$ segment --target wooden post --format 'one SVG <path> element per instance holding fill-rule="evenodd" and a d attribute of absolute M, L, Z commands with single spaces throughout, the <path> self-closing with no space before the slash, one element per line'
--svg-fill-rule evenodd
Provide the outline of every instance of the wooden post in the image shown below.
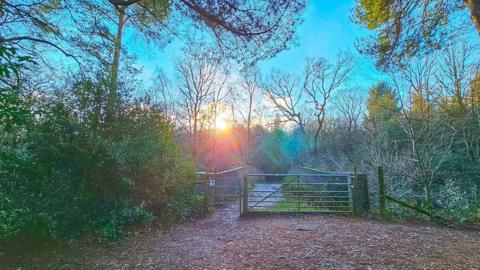
<path fill-rule="evenodd" d="M 386 217 L 386 208 L 385 204 L 386 200 L 386 194 L 385 187 L 384 176 L 383 167 L 379 166 L 378 169 L 378 185 L 379 213 L 381 217 Z"/>
<path fill-rule="evenodd" d="M 209 175 L 208 170 L 205 175 L 204 184 L 204 203 L 205 211 L 209 212 L 209 188 L 210 190 L 209 183 Z"/>
<path fill-rule="evenodd" d="M 355 164 L 354 168 L 353 191 L 352 206 L 353 214 L 358 214 L 358 204 L 357 206 L 358 200 L 358 180 L 357 167 Z"/>
<path fill-rule="evenodd" d="M 364 179 L 361 181 L 364 181 L 365 193 L 364 192 L 365 200 L 365 208 L 363 209 L 364 213 L 368 213 L 370 209 L 370 203 L 369 190 L 368 179 L 367 175 L 363 175 L 362 179 Z"/>
<path fill-rule="evenodd" d="M 249 194 L 248 187 L 248 177 L 245 175 L 244 174 L 242 185 L 242 200 L 241 215 L 248 213 L 248 192 Z"/>

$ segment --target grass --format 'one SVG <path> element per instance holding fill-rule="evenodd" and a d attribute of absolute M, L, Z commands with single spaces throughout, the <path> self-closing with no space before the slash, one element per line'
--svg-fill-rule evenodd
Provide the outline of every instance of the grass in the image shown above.
<path fill-rule="evenodd" d="M 293 197 L 284 198 L 276 203 L 271 209 L 273 211 L 284 211 L 307 212 L 333 212 L 333 210 L 321 202 L 315 201 L 319 198 L 314 198 L 302 197 L 302 193 L 297 192 L 306 192 L 304 196 L 319 196 L 323 192 L 327 191 L 327 187 L 304 185 L 302 185 L 302 180 L 298 177 L 286 177 L 283 181 L 282 190 L 284 194 L 288 195 Z M 341 208 L 336 208 L 341 211 L 346 210 Z M 331 198 L 330 200 L 336 200 Z M 343 205 L 343 203 L 339 203 Z"/>
<path fill-rule="evenodd" d="M 328 211 L 328 209 L 316 206 L 311 206 L 308 202 L 294 199 L 295 198 L 283 198 L 283 199 L 275 203 L 271 209 L 271 211 L 276 211 L 280 212 L 285 211 L 305 212 L 320 211 Z"/>

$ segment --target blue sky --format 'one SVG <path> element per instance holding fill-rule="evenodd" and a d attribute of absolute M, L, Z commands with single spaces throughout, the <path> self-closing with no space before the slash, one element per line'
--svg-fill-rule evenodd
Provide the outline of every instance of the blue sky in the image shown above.
<path fill-rule="evenodd" d="M 355 40 L 367 33 L 363 28 L 351 22 L 349 18 L 351 9 L 355 4 L 353 0 L 316 0 L 309 1 L 303 15 L 304 21 L 297 30 L 297 44 L 289 49 L 280 53 L 276 57 L 261 62 L 257 65 L 263 74 L 267 74 L 272 68 L 276 68 L 293 73 L 300 74 L 303 69 L 306 57 L 323 57 L 333 61 L 340 50 L 347 51 L 357 56 L 357 67 L 350 81 L 350 87 L 361 88 L 366 92 L 366 88 L 374 84 L 383 77 L 375 70 L 372 60 L 359 55 L 354 45 Z M 176 39 L 164 48 L 160 49 L 156 48 L 152 45 L 148 45 L 138 41 L 134 44 L 127 44 L 129 51 L 135 54 L 138 58 L 138 63 L 143 69 L 142 76 L 147 86 L 155 70 L 161 68 L 170 79 L 174 80 L 175 76 L 174 63 L 175 59 L 183 54 L 181 50 L 183 44 L 181 40 Z"/>
<path fill-rule="evenodd" d="M 377 72 L 371 59 L 361 56 L 357 51 L 354 44 L 356 39 L 367 34 L 366 30 L 350 21 L 351 10 L 355 5 L 354 1 L 348 0 L 333 1 L 327 0 L 309 1 L 304 14 L 304 23 L 297 29 L 298 41 L 298 46 L 292 48 L 279 54 L 278 56 L 258 65 L 264 73 L 273 68 L 279 68 L 286 71 L 294 73 L 298 73 L 302 72 L 306 57 L 324 57 L 331 61 L 335 61 L 336 56 L 339 51 L 346 51 L 351 53 L 356 56 L 357 66 L 354 73 L 351 78 L 350 82 L 351 86 L 367 87 L 381 79 L 381 74 Z"/>

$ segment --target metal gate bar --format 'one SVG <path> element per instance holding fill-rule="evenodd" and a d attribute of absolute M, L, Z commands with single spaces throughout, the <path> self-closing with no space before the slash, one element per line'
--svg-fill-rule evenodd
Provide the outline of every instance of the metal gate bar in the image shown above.
<path fill-rule="evenodd" d="M 345 173 L 292 174 L 249 174 L 245 175 L 243 186 L 247 188 L 242 193 L 243 206 L 242 210 L 258 212 L 319 212 L 352 213 L 352 202 L 351 174 Z M 254 176 L 256 180 L 249 179 Z"/>
<path fill-rule="evenodd" d="M 240 179 L 238 179 L 238 185 L 218 185 L 216 184 L 213 186 L 211 188 L 212 205 L 214 206 L 216 211 L 239 211 L 240 207 L 239 200 L 241 192 Z M 224 179 L 215 179 L 215 183 L 220 183 Z M 226 208 L 226 206 L 231 206 L 233 205 L 237 206 L 234 208 Z"/>

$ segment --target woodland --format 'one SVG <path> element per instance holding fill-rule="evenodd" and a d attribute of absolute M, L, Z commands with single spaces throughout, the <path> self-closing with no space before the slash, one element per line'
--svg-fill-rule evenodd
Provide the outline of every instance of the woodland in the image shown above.
<path fill-rule="evenodd" d="M 202 197 L 195 193 L 191 183 L 198 180 L 197 171 L 217 172 L 244 165 L 253 165 L 265 173 L 286 173 L 291 166 L 297 165 L 329 171 L 358 171 L 368 175 L 373 215 L 376 215 L 377 167 L 383 167 L 388 193 L 459 226 L 477 224 L 480 220 L 480 12 L 480 2 L 476 0 L 357 0 L 348 17 L 368 34 L 356 36 L 356 53 L 341 50 L 334 59 L 322 57 L 308 58 L 296 74 L 287 72 L 280 66 L 268 71 L 258 69 L 258 64 L 294 46 L 307 2 L 303 0 L 274 0 L 262 1 L 218 0 L 212 1 L 190 0 L 0 0 L 0 239 L 74 239 L 89 237 L 105 243 L 116 243 L 137 227 L 161 224 L 166 227 L 207 214 Z M 158 70 L 147 85 L 140 76 L 141 68 L 134 53 L 135 43 L 124 43 L 125 35 L 133 35 L 160 51 L 176 39 L 185 43 L 173 66 L 173 76 Z M 357 70 L 356 57 L 370 58 L 383 77 L 368 87 L 353 87 L 348 83 Z M 389 203 L 388 210 L 390 218 L 428 220 L 428 216 Z"/>

